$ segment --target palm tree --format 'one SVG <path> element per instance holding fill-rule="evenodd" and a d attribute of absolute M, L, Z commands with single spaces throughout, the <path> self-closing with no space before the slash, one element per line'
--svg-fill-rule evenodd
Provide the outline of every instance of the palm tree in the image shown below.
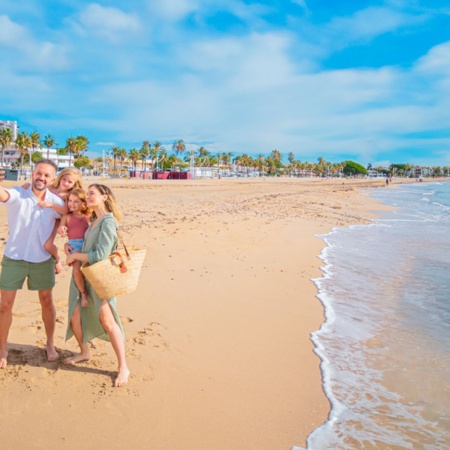
<path fill-rule="evenodd" d="M 11 128 L 7 127 L 0 131 L 0 136 L 1 158 L 1 166 L 3 166 L 4 162 L 4 152 L 6 148 L 10 146 L 13 142 L 14 141 L 13 136 L 13 132 Z"/>
<path fill-rule="evenodd" d="M 161 142 L 157 141 L 154 142 L 153 147 L 155 158 L 156 164 L 155 162 L 156 168 L 156 170 L 158 170 L 158 166 L 160 161 L 161 161 L 159 158 L 159 154 L 163 149 L 164 151 L 164 146 L 163 148 Z"/>
<path fill-rule="evenodd" d="M 77 153 L 78 143 L 78 142 L 77 138 L 73 137 L 69 137 L 68 139 L 67 137 L 65 149 L 69 154 L 69 166 L 71 166 L 71 162 L 72 154 L 73 154 Z"/>
<path fill-rule="evenodd" d="M 76 139 L 77 139 L 77 145 L 76 152 L 77 150 L 77 155 L 81 155 L 82 154 L 88 150 L 89 141 L 88 138 L 82 135 L 78 135 Z"/>
<path fill-rule="evenodd" d="M 136 169 L 137 160 L 139 159 L 139 152 L 137 149 L 133 148 L 128 152 L 128 157 L 129 159 L 132 163 L 133 170 L 135 171 Z"/>
<path fill-rule="evenodd" d="M 146 166 L 145 163 L 150 154 L 150 145 L 149 141 L 144 141 L 142 146 L 139 152 L 139 159 L 143 160 L 142 161 L 142 170 L 144 171 L 146 170 Z"/>
<path fill-rule="evenodd" d="M 176 152 L 177 156 L 181 153 L 182 155 L 186 150 L 186 148 L 183 139 L 177 139 L 179 140 L 175 141 L 172 147 L 172 149 Z"/>
<path fill-rule="evenodd" d="M 122 172 L 123 168 L 124 161 L 127 156 L 127 152 L 124 148 L 120 148 L 118 154 L 118 155 L 120 162 L 120 169 Z"/>
<path fill-rule="evenodd" d="M 44 145 L 47 149 L 47 159 L 49 159 L 49 149 L 55 145 L 55 141 L 51 134 L 49 134 L 45 136 L 43 143 Z"/>
<path fill-rule="evenodd" d="M 276 162 L 274 163 L 280 163 L 281 161 L 281 154 L 278 150 L 274 149 L 276 150 L 272 150 L 271 155 L 272 159 Z"/>
<path fill-rule="evenodd" d="M 111 150 L 111 152 L 113 156 L 114 164 L 113 169 L 115 173 L 116 170 L 116 159 L 120 157 L 119 156 L 121 152 L 121 148 L 118 146 L 114 146 Z"/>
<path fill-rule="evenodd" d="M 28 153 L 28 149 L 31 145 L 31 141 L 30 136 L 25 132 L 21 132 L 23 133 L 19 133 L 16 139 L 16 144 L 19 150 L 21 157 L 20 155 L 21 163 L 20 165 L 21 169 L 21 173 L 23 173 L 23 165 L 24 155 Z"/>
<path fill-rule="evenodd" d="M 41 137 L 39 133 L 35 131 L 33 131 L 30 135 L 31 149 L 33 153 L 36 146 L 36 148 L 41 148 L 42 146 L 41 142 L 40 141 Z M 30 156 L 30 168 L 32 168 L 32 162 L 31 153 Z"/>
<path fill-rule="evenodd" d="M 159 158 L 156 162 L 161 164 L 161 168 L 164 169 L 165 164 L 168 158 L 168 155 L 164 147 L 161 147 L 159 153 Z"/>

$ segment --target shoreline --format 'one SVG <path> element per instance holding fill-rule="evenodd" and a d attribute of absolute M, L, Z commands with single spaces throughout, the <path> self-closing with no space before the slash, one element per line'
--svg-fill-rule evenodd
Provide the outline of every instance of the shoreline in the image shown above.
<path fill-rule="evenodd" d="M 115 363 L 107 343 L 95 341 L 91 361 L 70 369 L 44 360 L 42 353 L 43 334 L 36 294 L 25 290 L 18 294 L 10 336 L 11 365 L 0 373 L 4 426 L 11 431 L 4 444 L 32 446 L 44 438 L 49 448 L 58 448 L 63 441 L 68 449 L 86 443 L 117 448 L 127 444 L 137 448 L 165 449 L 170 448 L 269 449 L 304 446 L 309 433 L 327 420 L 330 405 L 323 391 L 319 357 L 314 354 L 310 334 L 324 322 L 323 308 L 312 280 L 321 275 L 319 255 L 326 243 L 317 236 L 338 227 L 370 222 L 382 205 L 362 194 L 361 190 L 384 186 L 384 180 L 357 180 L 227 179 L 174 182 L 136 180 L 108 182 L 126 214 L 122 229 L 128 246 L 147 246 L 148 252 L 137 291 L 119 299 L 118 308 L 125 328 L 127 355 L 132 372 L 129 385 L 123 389 L 112 389 L 110 381 L 114 375 Z M 64 343 L 70 270 L 66 267 L 58 279 L 54 294 L 58 317 L 56 342 L 64 357 L 76 348 L 74 340 Z M 51 436 L 42 428 L 45 415 L 55 425 L 57 432 Z M 24 402 L 14 415 L 8 414 L 11 406 L 18 398 Z M 2 237 L 6 228 L 6 207 L 0 210 Z M 25 411 L 29 436 L 21 435 Z M 57 413 L 68 406 L 67 415 Z"/>

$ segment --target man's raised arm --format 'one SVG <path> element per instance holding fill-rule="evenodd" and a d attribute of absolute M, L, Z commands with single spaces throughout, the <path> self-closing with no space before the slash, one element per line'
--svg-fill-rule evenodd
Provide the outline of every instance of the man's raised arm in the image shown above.
<path fill-rule="evenodd" d="M 4 190 L 2 186 L 0 186 L 0 202 L 6 202 L 9 198 L 10 197 L 9 193 L 5 190 Z M 4 179 L 5 175 L 5 171 L 1 169 L 0 170 L 0 181 L 2 181 Z"/>

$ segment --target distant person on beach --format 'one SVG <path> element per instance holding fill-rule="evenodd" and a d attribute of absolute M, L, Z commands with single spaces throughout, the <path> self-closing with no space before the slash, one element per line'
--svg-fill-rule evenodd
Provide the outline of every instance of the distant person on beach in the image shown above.
<path fill-rule="evenodd" d="M 66 341 L 74 335 L 80 348 L 80 352 L 64 360 L 65 364 L 74 364 L 91 359 L 88 342 L 95 338 L 99 338 L 111 342 L 118 361 L 118 374 L 114 382 L 114 387 L 121 387 L 127 384 L 128 378 L 130 373 L 126 363 L 123 328 L 117 311 L 115 298 L 107 299 L 100 298 L 88 281 L 85 281 L 88 301 L 88 307 L 80 308 L 79 291 L 72 276 L 69 295 L 68 320 L 69 322 L 66 335 Z M 71 265 L 77 262 L 92 264 L 108 258 L 118 245 L 118 223 L 122 218 L 122 213 L 117 204 L 114 195 L 107 186 L 100 184 L 92 184 L 88 189 L 86 195 L 87 206 L 92 210 L 91 222 L 85 235 L 85 239 L 82 250 L 73 252 L 71 247 L 66 244 L 67 264 Z"/>
<path fill-rule="evenodd" d="M 68 237 L 68 244 L 71 248 L 72 252 L 77 251 L 81 251 L 83 246 L 85 233 L 89 226 L 90 211 L 87 205 L 85 192 L 81 189 L 73 189 L 68 196 L 67 204 L 69 212 L 62 217 L 58 232 L 59 235 Z M 76 261 L 72 264 L 74 281 L 79 291 L 81 298 L 81 307 L 88 307 L 88 301 L 85 286 L 85 282 L 84 277 L 81 271 L 81 261 Z"/>
<path fill-rule="evenodd" d="M 52 208 L 58 213 L 62 215 L 66 214 L 68 211 L 67 203 L 70 192 L 74 189 L 82 189 L 82 176 L 80 171 L 74 167 L 67 167 L 58 174 L 54 183 L 49 188 L 50 191 L 64 200 L 64 206 L 47 201 L 42 201 L 39 206 L 46 208 Z M 63 270 L 57 248 L 54 242 L 59 224 L 60 223 L 56 221 L 53 231 L 44 246 L 45 250 L 49 252 L 55 259 L 55 273 L 58 274 Z M 27 182 L 23 187 L 26 189 L 30 186 Z"/>
<path fill-rule="evenodd" d="M 64 201 L 48 189 L 55 180 L 57 165 L 52 161 L 45 158 L 37 162 L 31 177 L 31 189 L 25 189 L 21 187 L 10 189 L 0 188 L 0 202 L 5 203 L 8 214 L 9 235 L 1 264 L 0 283 L 1 294 L 0 311 L 0 368 L 5 368 L 7 364 L 7 341 L 12 319 L 12 311 L 17 291 L 22 288 L 26 278 L 28 290 L 37 290 L 42 312 L 42 317 L 47 338 L 46 345 L 46 353 L 48 361 L 56 361 L 59 357 L 54 344 L 54 335 L 56 320 L 56 311 L 53 303 L 52 292 L 55 282 L 55 260 L 49 252 L 45 250 L 44 245 L 51 234 L 56 220 L 62 216 L 53 209 L 41 207 L 40 202 L 47 201 L 63 207 Z"/>

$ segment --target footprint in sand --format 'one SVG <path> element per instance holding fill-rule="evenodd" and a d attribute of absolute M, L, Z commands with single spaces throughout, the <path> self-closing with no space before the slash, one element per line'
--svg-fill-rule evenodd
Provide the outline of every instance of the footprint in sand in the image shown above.
<path fill-rule="evenodd" d="M 156 322 L 149 322 L 146 327 L 138 331 L 136 336 L 132 340 L 133 343 L 139 345 L 146 345 L 150 344 L 153 348 L 160 348 L 167 349 L 169 346 L 167 341 L 163 337 L 161 332 L 163 328 L 162 325 Z"/>

